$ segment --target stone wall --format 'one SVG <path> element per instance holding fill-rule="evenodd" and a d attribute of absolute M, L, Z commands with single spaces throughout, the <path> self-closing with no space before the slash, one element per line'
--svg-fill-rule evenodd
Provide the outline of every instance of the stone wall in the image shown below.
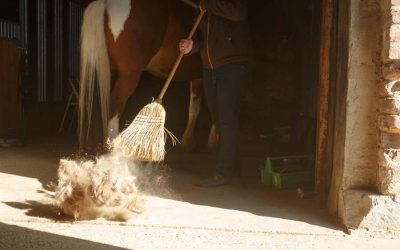
<path fill-rule="evenodd" d="M 340 193 L 339 215 L 345 227 L 349 229 L 367 230 L 375 232 L 389 232 L 400 233 L 400 137 L 400 0 L 352 0 L 351 5 L 351 12 L 349 45 L 347 114 L 346 121 L 346 138 L 343 180 Z"/>
<path fill-rule="evenodd" d="M 343 161 L 343 175 L 336 178 L 341 178 L 341 184 L 338 191 L 339 195 L 338 204 L 338 215 L 345 227 L 352 229 L 360 228 L 363 224 L 362 220 L 371 208 L 363 206 L 369 203 L 361 202 L 363 195 L 370 190 L 375 190 L 377 175 L 377 153 L 378 141 L 376 129 L 376 125 L 377 115 L 376 111 L 378 106 L 376 95 L 376 85 L 379 81 L 380 57 L 381 48 L 379 35 L 381 30 L 379 13 L 380 7 L 379 0 L 354 0 L 350 2 L 349 39 L 348 43 L 349 49 L 348 62 L 348 82 L 346 104 L 346 120 L 344 154 L 343 159 L 338 159 Z"/>
<path fill-rule="evenodd" d="M 375 187 L 377 168 L 376 164 L 377 160 L 376 112 L 377 108 L 376 91 L 375 87 L 380 78 L 378 73 L 379 67 L 380 39 L 379 34 L 381 30 L 379 23 L 380 18 L 379 13 L 379 4 L 380 0 L 352 0 L 350 6 L 351 10 L 350 19 L 349 56 L 348 79 L 346 127 L 344 164 L 343 189 L 346 190 L 352 188 L 366 187 L 371 188 Z"/>
<path fill-rule="evenodd" d="M 378 85 L 379 109 L 378 128 L 379 126 L 379 139 L 378 162 L 379 166 L 378 171 L 377 187 L 380 193 L 384 195 L 396 195 L 400 194 L 400 0 L 395 0 L 385 1 L 382 2 L 382 18 L 381 22 L 384 30 L 382 37 L 382 71 L 383 81 Z"/>

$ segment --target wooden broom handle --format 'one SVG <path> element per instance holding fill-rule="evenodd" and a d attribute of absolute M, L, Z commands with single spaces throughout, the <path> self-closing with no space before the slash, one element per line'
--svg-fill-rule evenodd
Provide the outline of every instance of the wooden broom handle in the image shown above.
<path fill-rule="evenodd" d="M 159 96 L 157 100 L 155 100 L 159 103 L 162 103 L 162 100 L 175 74 L 184 55 L 183 51 L 182 53 L 181 51 L 167 79 Z M 196 20 L 191 30 L 187 39 L 192 39 L 193 36 L 206 11 L 207 10 L 201 10 L 199 15 Z"/>

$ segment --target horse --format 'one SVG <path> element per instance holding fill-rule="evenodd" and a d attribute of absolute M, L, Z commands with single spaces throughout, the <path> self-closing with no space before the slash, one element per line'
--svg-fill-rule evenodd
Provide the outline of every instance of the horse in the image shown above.
<path fill-rule="evenodd" d="M 94 154 L 104 151 L 106 140 L 115 138 L 119 131 L 119 120 L 125 108 L 126 103 L 137 87 L 141 75 L 145 70 L 158 77 L 166 77 L 171 69 L 179 53 L 178 46 L 179 40 L 187 35 L 196 13 L 194 9 L 179 0 L 96 0 L 88 5 L 85 11 L 81 31 L 81 66 L 79 112 L 79 134 L 80 150 L 87 153 Z M 194 144 L 193 136 L 195 123 L 200 111 L 202 85 L 201 78 L 201 65 L 199 55 L 186 56 L 174 78 L 181 81 L 190 81 L 190 94 L 189 117 L 185 131 L 182 137 L 182 146 L 188 150 L 193 148 Z M 215 145 L 217 140 L 216 130 L 213 125 L 209 137 L 209 146 Z"/>

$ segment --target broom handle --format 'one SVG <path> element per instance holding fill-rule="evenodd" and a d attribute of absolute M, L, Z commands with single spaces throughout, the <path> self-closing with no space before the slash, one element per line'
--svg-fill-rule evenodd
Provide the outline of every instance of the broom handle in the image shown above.
<path fill-rule="evenodd" d="M 162 100 L 171 82 L 173 77 L 175 74 L 184 55 L 184 53 L 182 52 L 180 52 L 179 56 L 174 65 L 172 70 L 169 75 L 157 100 L 155 100 L 159 103 L 162 103 Z M 193 36 L 200 22 L 206 11 L 207 10 L 202 10 L 196 20 L 191 30 L 187 39 L 192 39 Z"/>

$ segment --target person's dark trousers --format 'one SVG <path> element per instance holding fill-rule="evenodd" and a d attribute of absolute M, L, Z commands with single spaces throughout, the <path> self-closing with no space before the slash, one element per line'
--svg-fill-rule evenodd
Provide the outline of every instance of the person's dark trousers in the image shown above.
<path fill-rule="evenodd" d="M 216 69 L 203 69 L 203 83 L 208 105 L 213 123 L 216 125 L 219 133 L 219 147 L 217 169 L 217 173 L 227 177 L 230 177 L 236 174 L 238 163 L 238 144 L 239 122 L 239 117 L 241 101 L 248 78 L 248 63 L 245 62 L 241 63 L 233 63 L 227 64 Z"/>

